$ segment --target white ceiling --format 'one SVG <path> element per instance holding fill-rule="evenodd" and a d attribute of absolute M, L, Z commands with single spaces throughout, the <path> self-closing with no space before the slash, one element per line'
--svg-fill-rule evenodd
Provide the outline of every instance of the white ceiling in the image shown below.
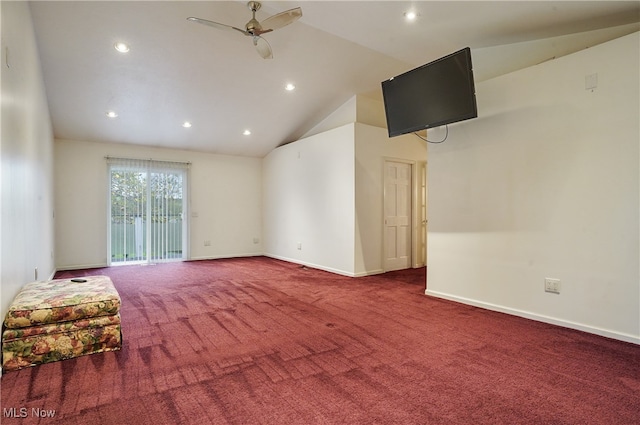
<path fill-rule="evenodd" d="M 188 22 L 185 18 L 194 16 L 242 28 L 252 15 L 244 2 L 132 1 L 36 1 L 31 6 L 55 136 L 66 139 L 136 144 L 261 157 L 277 146 L 298 139 L 356 93 L 381 100 L 379 82 L 467 46 L 471 47 L 476 82 L 588 47 L 640 29 L 640 1 L 548 1 L 472 2 L 446 1 L 266 1 L 256 16 L 258 20 L 300 5 L 304 16 L 293 24 L 264 35 L 274 51 L 274 60 L 264 60 L 257 54 L 249 37 Z M 130 44 L 131 52 L 121 55 L 112 47 L 120 40 Z M 402 14 L 412 8 L 420 15 L 417 20 L 408 24 Z M 289 81 L 298 87 L 291 93 L 283 89 Z M 104 115 L 110 109 L 120 114 L 113 120 Z M 183 121 L 192 121 L 192 128 L 182 128 Z M 243 136 L 243 129 L 251 129 L 251 136 Z"/>

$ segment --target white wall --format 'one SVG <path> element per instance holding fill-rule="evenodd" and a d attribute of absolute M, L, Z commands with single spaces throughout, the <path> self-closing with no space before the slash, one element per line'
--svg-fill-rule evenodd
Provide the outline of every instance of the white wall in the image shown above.
<path fill-rule="evenodd" d="M 52 184 L 53 168 L 52 161 L 53 139 L 40 63 L 28 2 L 0 2 L 2 50 L 1 77 L 2 102 L 1 106 L 0 171 L 1 200 L 0 239 L 0 286 L 1 292 L 0 317 L 4 317 L 11 301 L 24 284 L 35 279 L 35 269 L 38 269 L 38 280 L 48 279 L 54 273 L 53 246 L 53 189 Z"/>
<path fill-rule="evenodd" d="M 452 126 L 447 143 L 429 147 L 429 220 L 427 293 L 468 303 L 634 342 L 640 343 L 639 160 L 640 156 L 639 63 L 639 34 L 636 33 L 583 51 L 477 84 L 479 118 Z M 544 293 L 545 277 L 561 279 L 561 295 Z M 585 90 L 585 76 L 597 74 L 598 87 L 593 90 Z"/>
<path fill-rule="evenodd" d="M 383 233 L 384 170 L 384 159 L 411 161 L 414 166 L 414 175 L 417 181 L 417 166 L 426 161 L 427 148 L 424 141 L 413 135 L 398 136 L 390 139 L 386 129 L 356 122 L 355 133 L 355 183 L 356 209 L 355 272 L 356 276 L 383 272 Z M 414 212 L 417 220 L 417 207 Z M 414 199 L 414 205 L 418 199 Z"/>
<path fill-rule="evenodd" d="M 307 265 L 341 274 L 352 275 L 354 268 L 354 142 L 354 124 L 349 124 L 275 149 L 263 159 L 263 203 L 264 253 L 269 256 Z"/>
<path fill-rule="evenodd" d="M 107 204 L 108 174 L 105 156 L 122 157 L 191 162 L 189 181 L 190 235 L 190 259 L 204 259 L 239 256 L 258 255 L 262 254 L 261 199 L 261 158 L 216 155 L 207 153 L 119 144 L 96 143 L 81 141 L 55 140 L 56 246 L 56 264 L 58 269 L 70 269 L 86 267 L 99 267 L 107 264 Z M 204 240 L 211 241 L 211 246 L 204 246 Z"/>
<path fill-rule="evenodd" d="M 410 160 L 417 165 L 427 159 L 425 142 L 414 136 L 403 136 L 389 139 L 386 128 L 369 125 L 362 122 L 378 124 L 384 121 L 383 102 L 355 95 L 319 126 L 321 132 L 274 150 L 263 159 L 263 182 L 265 249 L 266 255 L 350 276 L 361 276 L 383 272 L 383 241 L 384 159 Z M 348 119 L 362 121 L 341 124 Z M 297 249 L 298 243 L 302 243 L 302 250 Z M 329 129 L 332 124 L 338 128 Z"/>

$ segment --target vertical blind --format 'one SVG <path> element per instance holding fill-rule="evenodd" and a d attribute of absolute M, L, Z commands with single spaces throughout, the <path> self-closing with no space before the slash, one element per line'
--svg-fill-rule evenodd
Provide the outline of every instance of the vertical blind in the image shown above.
<path fill-rule="evenodd" d="M 124 264 L 178 260 L 187 258 L 187 179 L 190 163 L 141 159 L 106 157 L 109 168 L 109 240 L 110 264 Z"/>

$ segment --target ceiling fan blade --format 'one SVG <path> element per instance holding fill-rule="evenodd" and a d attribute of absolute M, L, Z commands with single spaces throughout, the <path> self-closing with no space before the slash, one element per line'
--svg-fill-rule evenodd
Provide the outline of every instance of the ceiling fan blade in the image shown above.
<path fill-rule="evenodd" d="M 263 38 L 259 36 L 253 36 L 253 43 L 261 57 L 264 59 L 272 59 L 273 57 L 271 48 L 268 42 Z"/>
<path fill-rule="evenodd" d="M 242 30 L 238 28 L 231 26 L 211 21 L 199 18 L 193 17 L 188 17 L 187 20 L 193 22 L 209 26 L 217 29 L 224 30 L 229 30 L 233 31 L 234 30 L 246 35 L 248 35 L 245 30 Z"/>
<path fill-rule="evenodd" d="M 298 7 L 277 14 L 265 19 L 261 23 L 262 28 L 263 26 L 264 31 L 269 30 L 274 30 L 285 26 L 293 22 L 298 19 L 302 16 L 302 11 L 300 7 Z"/>

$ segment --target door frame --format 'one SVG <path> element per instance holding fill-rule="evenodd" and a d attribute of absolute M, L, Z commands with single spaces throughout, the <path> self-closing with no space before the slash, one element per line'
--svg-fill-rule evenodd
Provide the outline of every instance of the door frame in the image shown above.
<path fill-rule="evenodd" d="M 415 215 L 415 230 L 414 232 L 415 238 L 413 261 L 413 267 L 416 268 L 426 266 L 427 262 L 428 214 L 427 204 L 428 194 L 427 167 L 427 161 L 417 161 L 414 168 L 415 172 L 414 179 L 415 185 L 413 193 L 415 204 L 413 211 Z M 422 208 L 424 208 L 424 220 L 422 217 Z M 421 248 L 424 243 L 424 250 Z M 424 236 L 422 233 L 424 227 Z"/>

